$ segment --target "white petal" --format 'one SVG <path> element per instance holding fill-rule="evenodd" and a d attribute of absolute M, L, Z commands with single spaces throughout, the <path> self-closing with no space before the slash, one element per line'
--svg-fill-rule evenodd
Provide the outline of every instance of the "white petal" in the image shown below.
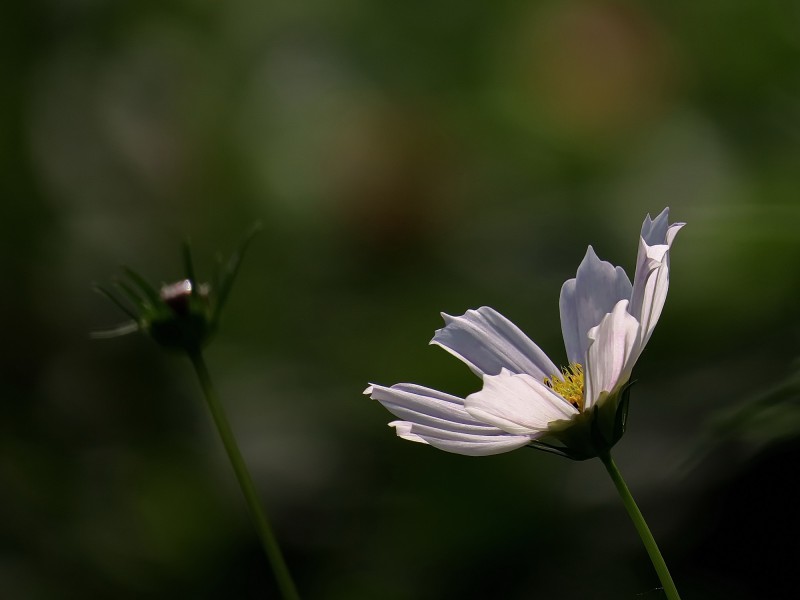
<path fill-rule="evenodd" d="M 378 401 L 393 414 L 401 419 L 450 431 L 456 431 L 480 435 L 498 433 L 497 428 L 475 420 L 464 408 L 464 399 L 418 385 L 401 383 L 390 387 L 372 385 L 364 392 Z"/>
<path fill-rule="evenodd" d="M 669 225 L 669 209 L 667 206 L 655 219 L 651 219 L 649 213 L 645 218 L 642 225 L 641 236 L 649 246 L 662 244 L 671 245 L 678 230 L 686 224 L 684 223 L 678 223 Z"/>
<path fill-rule="evenodd" d="M 535 435 L 546 431 L 550 422 L 570 418 L 578 413 L 577 409 L 564 399 L 539 381 L 526 374 L 514 374 L 504 369 L 500 374 L 492 376 L 483 376 L 484 385 L 482 390 L 467 397 L 465 401 L 465 407 L 468 413 L 478 420 L 494 425 L 509 433 Z"/>
<path fill-rule="evenodd" d="M 600 324 L 589 332 L 591 343 L 587 353 L 585 372 L 585 410 L 589 409 L 599 398 L 603 392 L 613 393 L 628 381 L 635 362 L 640 352 L 640 346 L 638 345 L 639 325 L 638 321 L 628 313 L 628 300 L 622 300 L 616 304 L 612 312 L 605 316 Z"/>
<path fill-rule="evenodd" d="M 668 225 L 669 209 L 665 208 L 653 221 L 648 214 L 643 223 L 637 258 L 636 268 L 629 311 L 642 325 L 640 333 L 640 348 L 644 348 L 652 333 L 663 309 L 669 285 L 669 251 L 676 234 L 685 225 L 681 223 Z"/>
<path fill-rule="evenodd" d="M 599 324 L 603 317 L 608 314 L 619 300 L 630 298 L 632 286 L 626 272 L 620 267 L 615 267 L 608 262 L 599 259 L 590 245 L 577 271 L 576 277 L 565 282 L 562 287 L 559 305 L 562 330 L 569 363 L 581 363 L 584 359 L 589 343 L 587 335 L 589 330 Z"/>
<path fill-rule="evenodd" d="M 397 435 L 406 440 L 425 443 L 445 451 L 470 456 L 484 456 L 502 453 L 514 450 L 530 443 L 531 438 L 526 435 L 497 434 L 493 435 L 480 435 L 456 433 L 404 421 L 395 421 L 388 424 L 396 429 Z"/>
<path fill-rule="evenodd" d="M 463 316 L 455 317 L 442 313 L 446 326 L 437 331 L 431 343 L 440 346 L 467 364 L 478 376 L 499 374 L 503 367 L 514 373 L 527 373 L 539 379 L 543 379 L 559 371 L 547 355 L 514 324 L 492 308 L 482 307 L 476 310 L 468 310 Z"/>
<path fill-rule="evenodd" d="M 392 413 L 404 420 L 390 423 L 396 430 L 398 436 L 411 441 L 426 443 L 443 450 L 466 455 L 488 455 L 509 451 L 525 445 L 531 441 L 528 436 L 512 435 L 493 426 L 477 421 L 465 411 L 463 399 L 428 388 L 412 384 L 397 384 L 391 387 L 371 385 L 364 392 L 380 402 Z"/>

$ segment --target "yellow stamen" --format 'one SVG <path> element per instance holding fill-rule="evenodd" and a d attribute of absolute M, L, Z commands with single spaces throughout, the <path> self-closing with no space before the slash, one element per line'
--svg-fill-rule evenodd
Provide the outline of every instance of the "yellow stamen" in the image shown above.
<path fill-rule="evenodd" d="M 572 363 L 566 367 L 562 367 L 560 374 L 554 374 L 544 379 L 544 384 L 563 397 L 580 411 L 583 411 L 583 406 L 584 374 L 582 365 L 578 363 Z"/>

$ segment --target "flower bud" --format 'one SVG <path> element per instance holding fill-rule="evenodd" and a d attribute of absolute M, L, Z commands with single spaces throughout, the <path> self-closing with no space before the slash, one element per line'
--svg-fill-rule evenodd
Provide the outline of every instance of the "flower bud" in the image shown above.
<path fill-rule="evenodd" d="M 183 254 L 186 277 L 174 283 L 161 285 L 158 290 L 132 269 L 123 267 L 123 277 L 113 282 L 112 288 L 96 285 L 95 289 L 128 315 L 133 320 L 113 330 L 94 333 L 95 338 L 115 337 L 136 331 L 144 332 L 163 347 L 193 353 L 198 351 L 211 339 L 217 328 L 222 310 L 228 297 L 247 246 L 259 228 L 257 224 L 249 233 L 225 265 L 217 264 L 213 278 L 214 286 L 206 283 L 197 284 L 189 244 L 184 244 Z"/>

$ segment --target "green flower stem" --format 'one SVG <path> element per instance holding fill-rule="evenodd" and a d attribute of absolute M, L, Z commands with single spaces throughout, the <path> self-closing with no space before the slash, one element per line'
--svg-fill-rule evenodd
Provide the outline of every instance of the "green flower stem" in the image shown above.
<path fill-rule="evenodd" d="M 657 573 L 666 596 L 670 600 L 680 600 L 680 597 L 664 560 L 653 536 L 644 518 L 611 456 L 607 451 L 599 455 L 611 478 L 614 483 L 626 509 L 645 547 L 653 565 Z"/>
<path fill-rule="evenodd" d="M 248 471 L 212 382 L 201 351 L 197 350 L 188 354 L 198 377 L 213 418 L 247 503 L 266 554 L 271 564 L 284 600 L 299 600 L 299 595 L 272 529 L 260 504 L 252 479 Z"/>

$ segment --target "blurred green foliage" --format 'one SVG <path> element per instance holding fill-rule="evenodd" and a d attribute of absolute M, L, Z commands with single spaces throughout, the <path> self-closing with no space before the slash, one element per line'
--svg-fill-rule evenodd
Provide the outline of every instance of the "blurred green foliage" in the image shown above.
<path fill-rule="evenodd" d="M 188 365 L 142 338 L 91 342 L 87 332 L 117 323 L 115 310 L 90 292 L 90 282 L 108 278 L 120 263 L 136 264 L 151 282 L 181 278 L 179 241 L 191 235 L 199 265 L 231 245 L 252 221 L 265 224 L 238 279 L 208 361 L 305 598 L 659 598 L 654 573 L 599 463 L 578 464 L 526 450 L 479 460 L 450 455 L 394 438 L 386 411 L 360 394 L 368 382 L 413 381 L 459 394 L 474 391 L 480 384 L 459 361 L 426 345 L 445 310 L 452 315 L 487 303 L 515 321 L 557 360 L 561 351 L 557 295 L 591 242 L 601 257 L 632 270 L 641 219 L 670 205 L 673 219 L 687 222 L 672 251 L 672 287 L 661 322 L 637 368 L 628 432 L 615 454 L 686 598 L 776 598 L 793 588 L 796 491 L 793 485 L 800 431 L 787 397 L 769 406 L 777 416 L 740 412 L 733 437 L 706 434 L 734 406 L 784 384 L 798 355 L 800 271 L 800 4 L 789 2 L 649 2 L 568 0 L 559 2 L 327 2 L 33 0 L 0 7 L 0 161 L 3 167 L 0 236 L 5 324 L 0 375 L 0 596 L 11 598 L 254 598 L 275 595 L 270 576 Z"/>

